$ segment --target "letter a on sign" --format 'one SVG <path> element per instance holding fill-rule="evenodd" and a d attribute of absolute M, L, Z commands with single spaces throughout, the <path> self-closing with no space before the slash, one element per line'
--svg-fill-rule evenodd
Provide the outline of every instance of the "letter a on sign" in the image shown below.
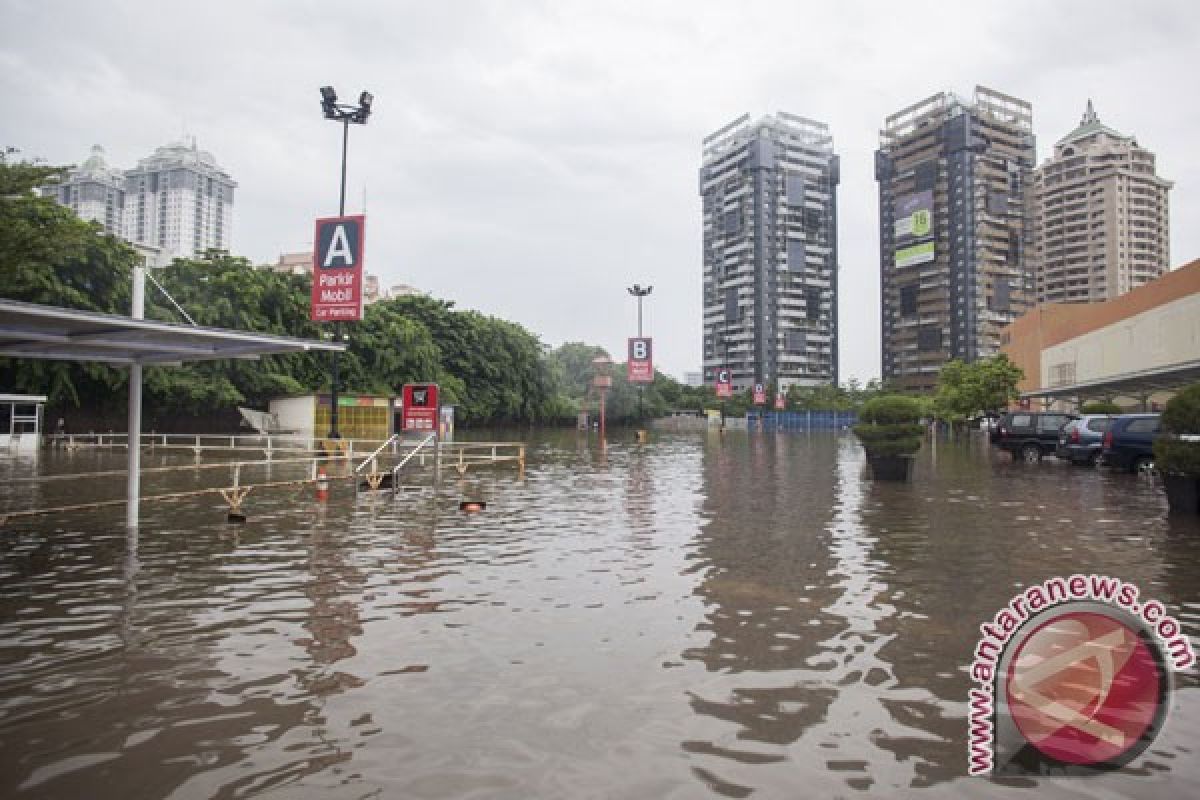
<path fill-rule="evenodd" d="M 358 321 L 362 319 L 363 283 L 363 245 L 365 233 L 365 216 L 355 216 L 317 219 L 314 241 L 311 319 L 318 322 Z"/>
<path fill-rule="evenodd" d="M 352 267 L 355 263 L 355 257 L 351 249 L 345 225 L 339 224 L 333 228 L 331 239 L 322 266 L 326 268 L 333 267 Z"/>

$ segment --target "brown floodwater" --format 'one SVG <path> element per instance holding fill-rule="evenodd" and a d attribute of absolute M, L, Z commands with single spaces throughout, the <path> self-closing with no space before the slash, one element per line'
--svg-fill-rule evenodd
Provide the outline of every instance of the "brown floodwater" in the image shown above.
<path fill-rule="evenodd" d="M 217 498 L 144 504 L 139 531 L 126 532 L 122 507 L 11 521 L 0 535 L 0 798 L 385 798 L 1200 797 L 1200 681 L 1180 674 L 1166 727 L 1148 750 L 1123 771 L 1090 778 L 966 778 L 967 671 L 979 628 L 1021 588 L 1054 575 L 1083 571 L 1118 575 L 1165 603 L 1195 641 L 1200 631 L 1200 524 L 1168 517 L 1162 493 L 1150 479 L 1058 464 L 1016 465 L 980 440 L 924 446 L 909 486 L 868 481 L 860 446 L 847 434 L 663 435 L 644 447 L 619 439 L 603 451 L 572 433 L 534 434 L 523 479 L 511 466 L 472 471 L 433 490 L 357 497 L 341 483 L 325 507 L 306 488 L 253 491 L 246 525 L 229 526 Z M 8 483 L 0 492 L 0 511 L 120 496 L 121 478 L 79 483 Z M 123 453 L 43 453 L 36 463 L 0 460 L 0 478 L 120 468 Z M 213 472 L 148 476 L 146 495 L 215 484 Z M 296 477 L 293 467 L 279 465 L 247 481 Z M 461 499 L 486 500 L 483 514 L 459 513 Z M 188 461 L 158 453 L 145 456 L 145 467 Z"/>

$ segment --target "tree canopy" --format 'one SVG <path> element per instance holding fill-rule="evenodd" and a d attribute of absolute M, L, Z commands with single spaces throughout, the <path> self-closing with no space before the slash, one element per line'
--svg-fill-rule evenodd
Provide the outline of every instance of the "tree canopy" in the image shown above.
<path fill-rule="evenodd" d="M 993 414 L 1007 407 L 1019 397 L 1017 385 L 1024 376 L 1023 371 L 1009 360 L 1006 354 L 1001 353 L 993 357 L 979 360 L 969 364 L 955 359 L 944 365 L 939 376 L 939 383 L 933 399 L 934 412 L 943 420 L 960 421 L 979 413 Z"/>

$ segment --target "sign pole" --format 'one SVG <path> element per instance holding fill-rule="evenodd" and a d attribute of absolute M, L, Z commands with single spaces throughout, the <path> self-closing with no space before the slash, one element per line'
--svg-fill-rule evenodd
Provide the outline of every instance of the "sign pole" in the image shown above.
<path fill-rule="evenodd" d="M 638 316 L 638 336 L 640 340 L 643 336 L 642 321 L 642 302 L 644 295 L 640 293 L 637 294 Z M 639 384 L 638 391 L 638 418 L 640 423 L 644 416 L 643 407 L 644 385 Z"/>
<path fill-rule="evenodd" d="M 332 354 L 331 375 L 331 421 L 329 438 L 334 439 L 340 438 L 339 429 L 338 389 L 339 377 L 339 352 L 335 349 Z M 343 141 L 339 201 L 339 217 L 345 217 L 345 197 L 347 162 L 349 118 L 343 118 Z M 341 341 L 341 322 L 334 321 L 334 340 L 336 344 Z M 317 274 L 314 270 L 314 281 Z"/>
<path fill-rule="evenodd" d="M 435 487 L 440 486 L 442 446 L 442 441 L 440 411 L 440 404 L 438 408 L 439 417 L 435 424 L 435 458 L 434 471 Z"/>

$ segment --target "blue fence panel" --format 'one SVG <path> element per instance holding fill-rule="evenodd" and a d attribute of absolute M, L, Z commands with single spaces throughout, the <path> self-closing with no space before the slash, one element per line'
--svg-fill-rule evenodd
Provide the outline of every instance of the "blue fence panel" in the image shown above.
<path fill-rule="evenodd" d="M 857 423 L 857 414 L 851 411 L 811 411 L 769 412 L 747 411 L 747 422 L 749 430 L 778 431 L 835 431 L 850 427 Z"/>

